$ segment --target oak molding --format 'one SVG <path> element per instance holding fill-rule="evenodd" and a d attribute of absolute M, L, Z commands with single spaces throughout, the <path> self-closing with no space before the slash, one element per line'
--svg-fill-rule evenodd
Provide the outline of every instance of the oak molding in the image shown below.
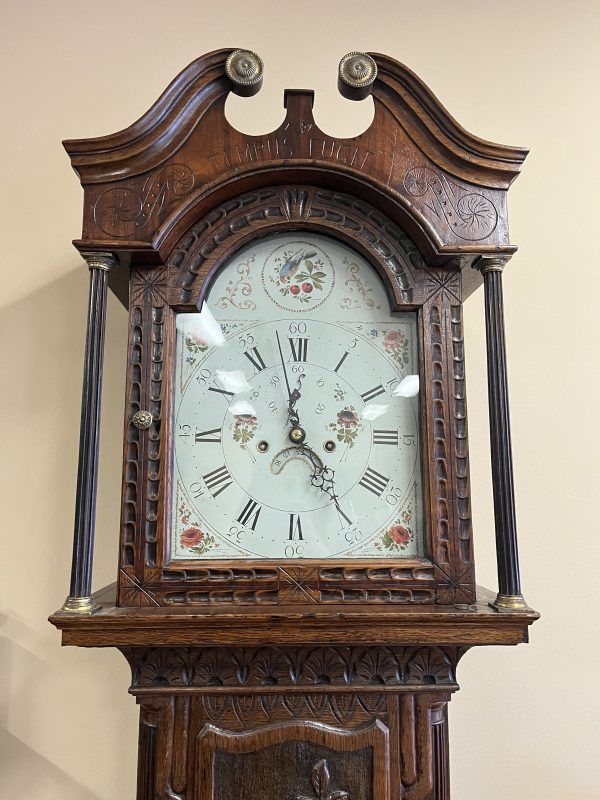
<path fill-rule="evenodd" d="M 351 607 L 330 606 L 324 607 L 288 606 L 283 609 L 246 607 L 231 609 L 120 608 L 115 606 L 115 584 L 95 593 L 94 600 L 101 610 L 90 616 L 78 616 L 58 611 L 50 617 L 50 622 L 62 631 L 62 644 L 88 647 L 169 646 L 205 646 L 327 645 L 449 645 L 465 646 L 490 645 L 512 645 L 528 642 L 528 628 L 540 615 L 531 610 L 499 614 L 488 606 L 496 595 L 478 586 L 477 603 L 469 609 L 453 607 Z"/>
<path fill-rule="evenodd" d="M 236 694 L 250 691 L 270 694 L 315 692 L 322 693 L 357 691 L 415 690 L 441 687 L 453 691 L 457 689 L 456 666 L 467 648 L 455 646 L 367 646 L 216 647 L 139 647 L 121 648 L 132 669 L 131 694 L 215 693 Z"/>

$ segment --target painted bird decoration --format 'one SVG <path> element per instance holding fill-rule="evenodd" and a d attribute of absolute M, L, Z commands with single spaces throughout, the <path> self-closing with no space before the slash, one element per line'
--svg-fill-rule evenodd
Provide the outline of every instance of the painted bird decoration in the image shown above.
<path fill-rule="evenodd" d="M 287 257 L 280 269 L 279 274 L 280 278 L 280 282 L 284 283 L 290 280 L 298 270 L 299 266 L 302 261 L 313 257 L 317 255 L 316 251 L 308 251 L 306 252 L 302 249 Z"/>

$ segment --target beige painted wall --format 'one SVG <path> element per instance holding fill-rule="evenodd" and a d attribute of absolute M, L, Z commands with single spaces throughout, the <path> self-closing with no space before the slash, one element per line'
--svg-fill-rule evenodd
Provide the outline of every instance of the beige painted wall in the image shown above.
<path fill-rule="evenodd" d="M 599 163 L 593 149 L 600 140 L 599 76 L 600 4 L 595 0 L 502 0 L 412 0 L 278 3 L 109 0 L 102 2 L 4 0 L 0 9 L 2 81 L 2 277 L 0 347 L 2 351 L 2 548 L 0 594 L 0 797 L 45 800 L 107 800 L 134 798 L 137 712 L 127 692 L 129 670 L 116 652 L 63 649 L 45 617 L 62 603 L 68 587 L 76 467 L 87 270 L 69 243 L 80 231 L 82 193 L 59 141 L 67 137 L 89 137 L 120 130 L 142 114 L 182 68 L 198 55 L 221 46 L 246 46 L 261 52 L 267 67 L 264 90 L 253 100 L 229 102 L 230 118 L 252 132 L 272 131 L 283 116 L 282 91 L 285 86 L 315 87 L 317 121 L 331 134 L 350 135 L 368 126 L 370 100 L 361 106 L 341 100 L 335 89 L 336 62 L 349 49 L 373 50 L 389 54 L 415 69 L 467 130 L 498 142 L 530 145 L 532 152 L 511 192 L 512 239 L 521 246 L 505 276 L 514 449 L 524 589 L 529 602 L 544 613 L 527 646 L 469 652 L 458 672 L 462 688 L 451 704 L 452 781 L 455 800 L 596 800 L 600 795 L 598 771 L 598 612 L 598 431 L 597 260 Z M 115 579 L 126 314 L 111 298 L 107 344 L 95 587 Z M 471 298 L 466 310 L 473 498 L 479 582 L 496 588 L 487 441 L 482 297 Z"/>

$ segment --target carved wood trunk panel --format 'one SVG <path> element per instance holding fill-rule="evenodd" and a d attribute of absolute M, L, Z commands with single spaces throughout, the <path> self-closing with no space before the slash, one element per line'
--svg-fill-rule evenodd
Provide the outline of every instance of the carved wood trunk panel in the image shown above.
<path fill-rule="evenodd" d="M 198 800 L 225 800 L 230 797 L 246 800 L 261 800 L 283 798 L 296 800 L 389 800 L 388 742 L 389 731 L 381 722 L 375 722 L 365 728 L 349 731 L 313 722 L 299 722 L 291 724 L 280 724 L 241 734 L 227 732 L 209 725 L 202 730 L 196 740 L 197 767 L 194 797 Z"/>
<path fill-rule="evenodd" d="M 455 667 L 464 650 L 460 648 L 418 647 L 328 648 L 130 648 L 123 651 L 132 666 L 132 691 L 141 705 L 138 800 L 224 800 L 233 796 L 242 800 L 389 800 L 403 797 L 412 800 L 449 800 L 446 706 L 456 688 Z"/>

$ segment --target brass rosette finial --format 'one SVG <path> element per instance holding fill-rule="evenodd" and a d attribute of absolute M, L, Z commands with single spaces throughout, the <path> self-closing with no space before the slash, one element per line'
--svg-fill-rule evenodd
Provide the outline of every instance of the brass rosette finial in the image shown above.
<path fill-rule="evenodd" d="M 261 87 L 262 83 L 264 67 L 262 59 L 254 52 L 247 50 L 236 50 L 231 52 L 226 62 L 225 67 L 226 74 L 229 79 L 232 91 L 241 96 L 251 96 L 257 93 Z"/>
<path fill-rule="evenodd" d="M 348 99 L 355 100 L 362 100 L 370 94 L 372 86 L 377 76 L 377 65 L 374 59 L 366 53 L 358 52 L 350 52 L 342 58 L 339 65 L 338 82 L 338 88 L 341 94 Z"/>

